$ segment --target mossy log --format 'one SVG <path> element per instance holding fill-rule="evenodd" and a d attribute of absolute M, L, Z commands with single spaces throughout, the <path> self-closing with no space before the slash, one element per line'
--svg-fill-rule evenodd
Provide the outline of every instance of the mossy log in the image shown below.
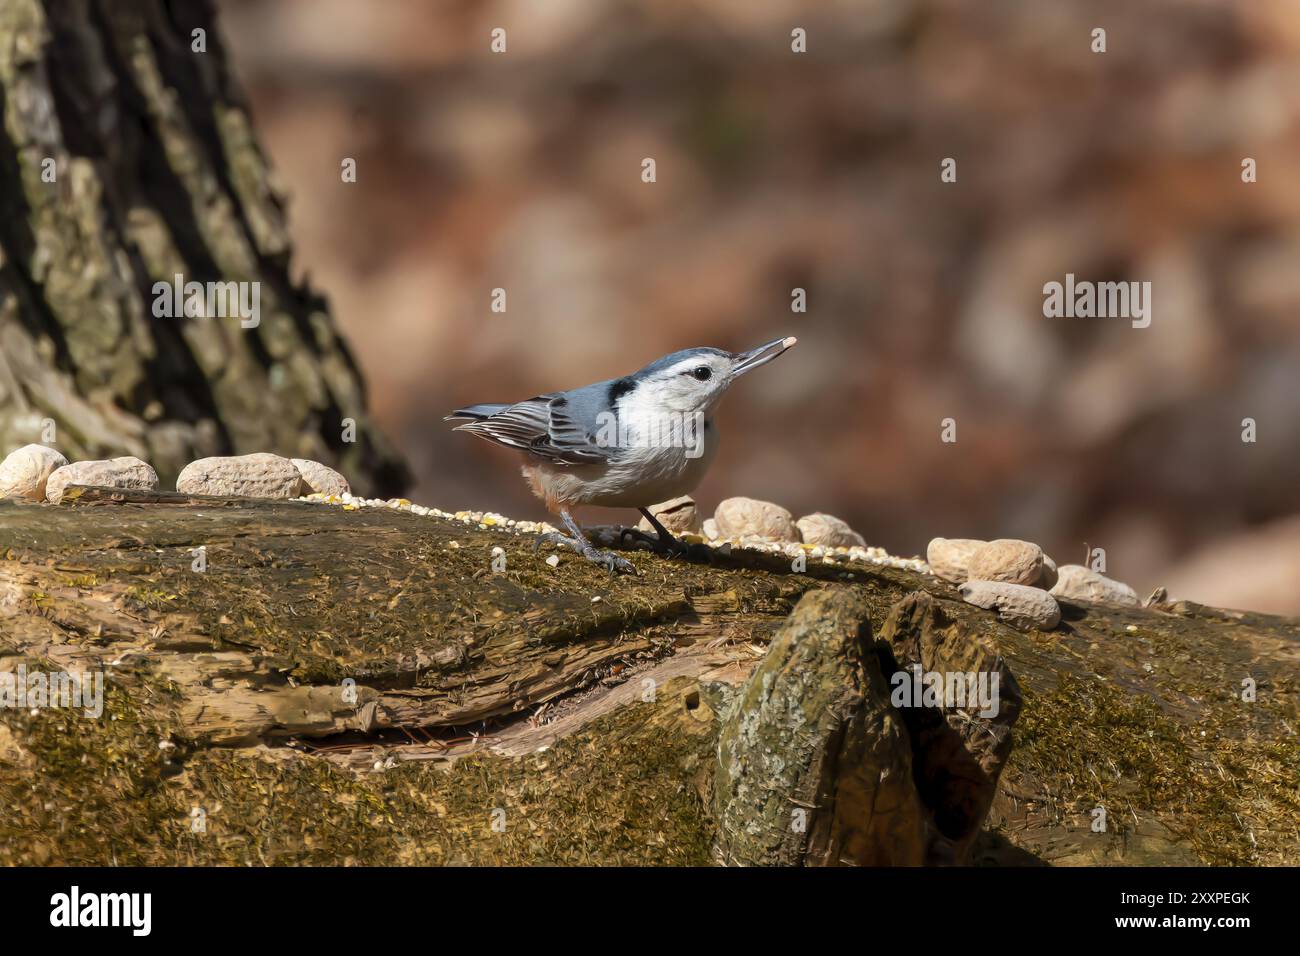
<path fill-rule="evenodd" d="M 358 493 L 394 495 L 408 482 L 405 467 L 368 416 L 361 377 L 321 295 L 290 276 L 291 246 L 281 197 L 252 129 L 247 105 L 230 73 L 210 0 L 8 0 L 0 6 L 0 455 L 31 442 L 55 446 L 72 461 L 132 455 L 151 463 L 169 487 L 187 462 L 204 456 L 269 451 L 338 465 L 349 475 Z M 158 315 L 156 283 L 173 284 L 176 278 L 257 296 L 258 316 L 231 315 Z"/>
<path fill-rule="evenodd" d="M 636 553 L 638 576 L 613 578 L 567 552 L 535 551 L 532 536 L 391 510 L 75 489 L 67 505 L 0 503 L 0 669 L 101 670 L 108 676 L 104 714 L 96 720 L 67 710 L 0 709 L 0 863 L 712 863 L 719 843 L 719 739 L 760 669 L 785 682 L 799 678 L 800 633 L 825 643 L 810 665 L 829 678 L 839 667 L 1005 669 L 1003 700 L 1019 713 L 984 723 L 961 714 L 889 714 L 845 671 L 839 698 L 825 680 L 815 701 L 864 704 L 838 713 L 866 728 L 855 750 L 823 734 L 808 752 L 852 755 L 828 773 L 813 765 L 810 810 L 835 789 L 839 830 L 810 816 L 809 842 L 782 862 L 841 862 L 863 816 L 852 812 L 872 787 L 854 779 L 884 727 L 908 740 L 909 779 L 928 822 L 927 863 L 1296 863 L 1298 815 L 1295 675 L 1300 657 L 1300 622 L 1183 604 L 1136 608 L 1065 604 L 1065 622 L 1054 632 L 1020 631 L 963 602 L 950 586 L 930 576 L 872 565 L 810 563 L 802 574 L 772 555 L 737 550 L 707 566 Z M 787 620 L 806 593 L 839 594 L 808 599 L 825 613 Z M 889 847 L 911 863 L 905 840 Z"/>
<path fill-rule="evenodd" d="M 1022 695 L 1011 669 L 996 647 L 964 625 L 952 607 L 919 590 L 895 603 L 881 629 L 878 649 L 884 673 L 906 673 L 915 669 L 922 673 L 985 675 L 993 683 L 997 712 L 984 713 L 973 701 L 947 708 L 910 707 L 899 709 L 912 747 L 914 780 L 937 835 L 931 839 L 928 858 L 932 861 L 955 862 L 965 860 L 982 826 L 995 795 L 1000 775 L 1012 748 L 1012 729 L 1022 708 Z"/>
<path fill-rule="evenodd" d="M 839 587 L 805 594 L 725 714 L 720 731 L 714 781 L 718 861 L 727 864 L 766 865 L 920 865 L 929 859 L 930 822 L 913 777 L 910 739 L 899 710 L 891 707 L 889 686 L 873 647 L 868 606 L 861 595 Z"/>

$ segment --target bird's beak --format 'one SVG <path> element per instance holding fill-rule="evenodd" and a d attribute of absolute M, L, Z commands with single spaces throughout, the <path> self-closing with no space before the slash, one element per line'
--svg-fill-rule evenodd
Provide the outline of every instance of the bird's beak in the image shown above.
<path fill-rule="evenodd" d="M 776 340 L 740 354 L 738 363 L 732 368 L 732 377 L 737 376 L 767 363 L 776 358 L 795 345 L 798 340 L 792 336 Z"/>

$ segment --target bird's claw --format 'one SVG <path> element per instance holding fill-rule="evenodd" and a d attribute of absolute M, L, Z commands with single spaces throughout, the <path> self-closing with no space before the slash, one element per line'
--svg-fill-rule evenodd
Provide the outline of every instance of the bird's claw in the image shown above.
<path fill-rule="evenodd" d="M 666 540 L 658 536 L 651 535 L 637 528 L 622 528 L 620 534 L 620 543 L 626 545 L 628 538 L 647 545 L 656 553 L 672 558 L 684 558 L 689 560 L 712 561 L 712 549 L 705 545 L 689 543 L 672 536 Z"/>
<path fill-rule="evenodd" d="M 661 543 L 658 538 L 652 536 L 636 528 L 624 527 L 619 531 L 619 543 L 621 547 L 627 547 L 629 539 L 637 543 L 642 543 L 650 545 L 652 549 L 658 549 Z"/>
<path fill-rule="evenodd" d="M 617 555 L 610 551 L 599 551 L 584 539 L 579 539 L 557 532 L 549 532 L 537 536 L 534 543 L 534 552 L 538 551 L 543 543 L 548 543 L 566 546 L 590 562 L 605 567 L 611 576 L 617 573 L 636 574 L 635 566 L 628 560 Z"/>
<path fill-rule="evenodd" d="M 682 542 L 684 548 L 678 553 L 688 560 L 698 561 L 711 564 L 714 557 L 714 549 L 704 544 Z"/>
<path fill-rule="evenodd" d="M 606 567 L 611 577 L 618 573 L 635 574 L 636 570 L 634 565 L 628 560 L 609 551 L 598 551 L 594 548 L 583 552 L 583 556 L 588 560 Z"/>
<path fill-rule="evenodd" d="M 547 543 L 555 545 L 562 544 L 572 547 L 572 539 L 564 535 L 557 532 L 548 532 L 536 535 L 533 545 L 533 549 L 534 555 L 540 551 L 542 544 Z"/>

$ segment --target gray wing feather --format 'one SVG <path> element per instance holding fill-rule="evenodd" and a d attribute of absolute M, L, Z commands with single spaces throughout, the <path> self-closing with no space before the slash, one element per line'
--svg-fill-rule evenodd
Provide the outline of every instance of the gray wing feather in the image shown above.
<path fill-rule="evenodd" d="M 585 394 L 596 385 L 567 393 L 552 393 L 539 396 L 505 407 L 456 428 L 560 465 L 592 464 L 610 461 L 618 449 L 601 447 L 596 440 L 596 394 Z M 496 406 L 473 406 L 463 412 L 485 411 Z M 452 417 L 470 417 L 458 414 Z"/>

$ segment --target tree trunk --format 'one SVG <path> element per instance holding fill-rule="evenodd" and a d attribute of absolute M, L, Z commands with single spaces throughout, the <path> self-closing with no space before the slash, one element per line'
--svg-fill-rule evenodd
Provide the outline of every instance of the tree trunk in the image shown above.
<path fill-rule="evenodd" d="M 282 202 L 252 130 L 248 111 L 230 75 L 209 0 L 5 0 L 0 6 L 0 433 L 0 453 L 33 441 L 58 447 L 70 460 L 135 455 L 153 464 L 165 485 L 194 457 L 266 451 L 338 465 L 362 494 L 389 496 L 407 483 L 405 467 L 367 416 L 362 380 L 321 296 L 290 277 L 290 246 Z M 223 315 L 166 317 L 156 282 L 172 287 L 179 275 L 184 283 L 220 283 L 258 305 L 257 316 L 215 303 Z"/>

